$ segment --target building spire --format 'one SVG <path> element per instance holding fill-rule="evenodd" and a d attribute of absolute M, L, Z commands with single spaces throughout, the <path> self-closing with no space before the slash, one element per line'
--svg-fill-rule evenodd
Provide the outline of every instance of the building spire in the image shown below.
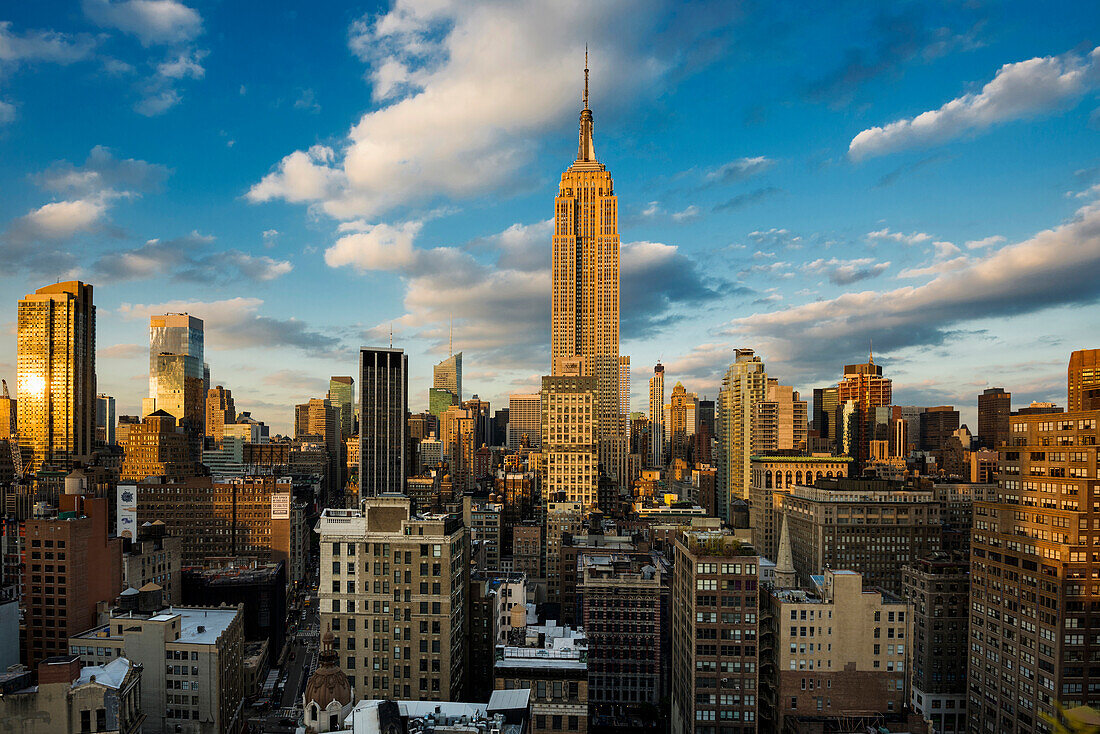
<path fill-rule="evenodd" d="M 869 339 L 869 364 L 874 364 L 873 359 L 873 339 Z"/>
<path fill-rule="evenodd" d="M 775 587 L 780 588 L 792 588 L 796 586 L 796 572 L 793 562 L 793 556 L 787 515 L 784 511 L 779 547 L 777 555 L 775 571 Z"/>
<path fill-rule="evenodd" d="M 589 105 L 589 81 L 588 52 L 586 44 L 585 57 L 585 66 L 584 73 L 585 79 L 583 97 L 583 108 L 580 114 L 580 126 L 577 162 L 596 162 L 593 140 L 593 117 Z"/>

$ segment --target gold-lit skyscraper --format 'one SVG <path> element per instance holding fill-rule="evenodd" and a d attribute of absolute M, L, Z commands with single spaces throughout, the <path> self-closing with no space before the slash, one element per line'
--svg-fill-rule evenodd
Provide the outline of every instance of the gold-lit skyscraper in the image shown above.
<path fill-rule="evenodd" d="M 200 457 L 205 427 L 207 391 L 204 364 L 204 325 L 201 319 L 185 314 L 169 314 L 150 316 L 150 353 L 149 398 L 143 401 L 143 417 L 157 410 L 163 410 L 177 419 L 178 424 L 188 436 L 193 456 L 196 460 Z"/>
<path fill-rule="evenodd" d="M 77 280 L 42 287 L 18 302 L 17 410 L 20 444 L 30 456 L 29 471 L 36 471 L 47 465 L 65 467 L 76 461 L 88 461 L 94 446 L 96 418 L 95 313 L 92 287 Z"/>
<path fill-rule="evenodd" d="M 620 240 L 618 231 L 617 200 L 611 175 L 595 156 L 593 142 L 593 116 L 588 104 L 588 70 L 586 57 L 584 103 L 580 118 L 578 153 L 575 162 L 562 174 L 558 196 L 555 200 L 555 230 L 553 238 L 552 349 L 551 375 L 564 376 L 576 370 L 582 377 L 595 377 L 596 397 L 596 420 L 599 460 L 610 477 L 622 483 L 624 478 L 627 435 L 625 414 L 622 410 L 622 381 L 629 368 L 619 360 Z"/>

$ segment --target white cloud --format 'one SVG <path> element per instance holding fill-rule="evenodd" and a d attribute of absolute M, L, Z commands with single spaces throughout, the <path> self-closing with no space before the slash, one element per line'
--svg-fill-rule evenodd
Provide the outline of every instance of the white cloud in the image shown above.
<path fill-rule="evenodd" d="M 399 225 L 379 224 L 366 226 L 364 230 L 344 235 L 325 251 L 324 258 L 327 265 L 334 267 L 351 266 L 361 272 L 376 270 L 404 270 L 411 267 L 416 256 L 413 243 L 422 226 L 421 222 L 411 221 Z"/>
<path fill-rule="evenodd" d="M 12 23 L 8 21 L 0 21 L 0 63 L 43 62 L 66 64 L 86 58 L 94 49 L 96 40 L 85 34 L 75 36 L 48 30 L 28 31 L 20 35 L 12 31 Z"/>
<path fill-rule="evenodd" d="M 168 89 L 143 97 L 139 102 L 135 104 L 134 109 L 138 113 L 148 117 L 153 117 L 162 114 L 173 107 L 181 101 L 181 95 L 174 89 Z"/>
<path fill-rule="evenodd" d="M 78 233 L 91 230 L 100 220 L 106 210 L 106 205 L 103 201 L 77 200 L 52 202 L 44 205 L 30 212 L 18 221 L 18 227 L 27 237 L 56 240 L 66 239 Z"/>
<path fill-rule="evenodd" d="M 976 240 L 967 241 L 965 244 L 968 249 L 982 249 L 1000 244 L 1006 241 L 1006 237 L 999 235 L 991 236 Z"/>
<path fill-rule="evenodd" d="M 0 124 L 5 124 L 14 121 L 16 117 L 16 109 L 14 105 L 0 100 Z"/>
<path fill-rule="evenodd" d="M 202 59 L 208 54 L 204 51 L 198 50 L 193 50 L 180 53 L 158 65 L 157 72 L 160 76 L 170 79 L 182 79 L 186 78 L 199 79 L 204 77 L 205 71 L 201 63 Z"/>
<path fill-rule="evenodd" d="M 202 32 L 202 19 L 198 12 L 176 0 L 83 0 L 82 7 L 89 19 L 100 26 L 114 28 L 138 38 L 143 45 L 178 44 L 192 40 Z"/>
<path fill-rule="evenodd" d="M 368 76 L 381 107 L 363 115 L 330 164 L 301 151 L 289 154 L 248 193 L 253 202 L 274 199 L 320 203 L 323 212 L 340 219 L 373 218 L 400 205 L 429 202 L 441 196 L 472 197 L 507 186 L 521 177 L 542 133 L 568 125 L 579 109 L 584 48 L 575 30 L 583 27 L 592 48 L 592 105 L 596 109 L 598 146 L 600 111 L 648 90 L 667 69 L 654 38 L 668 29 L 657 21 L 667 17 L 659 0 L 647 0 L 651 10 L 623 0 L 569 5 L 547 0 L 518 3 L 465 0 L 398 1 L 390 12 L 356 21 L 350 33 L 350 48 L 372 65 Z"/>
<path fill-rule="evenodd" d="M 754 157 L 745 157 L 734 160 L 710 170 L 705 175 L 705 180 L 711 183 L 730 183 L 743 180 L 765 172 L 774 166 L 775 161 L 765 156 L 756 156 Z"/>
<path fill-rule="evenodd" d="M 820 259 L 805 263 L 801 266 L 801 270 L 808 273 L 819 273 L 825 275 L 829 281 L 836 285 L 848 285 L 863 280 L 873 278 L 885 272 L 892 265 L 889 261 L 876 263 L 873 258 L 862 258 L 847 260 L 840 260 L 836 258 Z"/>
<path fill-rule="evenodd" d="M 680 222 L 687 222 L 696 219 L 700 216 L 700 209 L 695 205 L 690 205 L 683 210 L 673 213 L 672 216 L 673 220 Z"/>
<path fill-rule="evenodd" d="M 998 123 L 1040 115 L 1073 103 L 1084 94 L 1100 85 L 1100 46 L 1085 55 L 1070 51 L 1058 56 L 1038 57 L 1002 66 L 980 92 L 966 94 L 949 101 L 938 109 L 927 111 L 913 118 L 898 120 L 882 127 L 873 127 L 862 131 L 851 140 L 848 153 L 854 160 L 884 154 L 912 147 L 941 143 L 969 132 L 982 130 Z"/>
<path fill-rule="evenodd" d="M 915 232 L 907 234 L 899 232 L 894 232 L 887 228 L 867 233 L 866 238 L 869 242 L 875 243 L 879 242 L 890 241 L 898 242 L 907 245 L 913 245 L 923 243 L 932 239 L 931 235 L 921 232 Z"/>

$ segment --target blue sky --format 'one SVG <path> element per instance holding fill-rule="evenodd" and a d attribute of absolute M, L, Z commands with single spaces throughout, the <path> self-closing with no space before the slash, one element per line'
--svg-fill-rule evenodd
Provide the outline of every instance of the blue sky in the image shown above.
<path fill-rule="evenodd" d="M 734 347 L 751 345 L 763 355 L 770 374 L 804 392 L 836 381 L 843 364 L 864 359 L 871 339 L 900 404 L 956 404 L 973 429 L 975 394 L 993 384 L 1014 391 L 1016 402 L 1063 400 L 1069 351 L 1092 346 L 1100 308 L 1100 13 L 1089 3 L 954 2 L 873 4 L 723 3 L 409 0 L 390 4 L 84 0 L 5 4 L 0 13 L 0 287 L 9 307 L 0 372 L 14 378 L 16 299 L 45 283 L 76 276 L 96 285 L 99 389 L 117 396 L 120 412 L 136 412 L 147 389 L 148 314 L 181 309 L 205 318 L 212 380 L 233 389 L 237 405 L 285 431 L 295 403 L 324 393 L 330 374 L 354 374 L 358 345 L 393 342 L 410 352 L 410 403 L 423 407 L 432 364 L 446 355 L 449 322 L 465 357 L 467 390 L 502 406 L 510 393 L 530 391 L 548 369 L 550 218 L 558 177 L 575 156 L 584 46 L 590 45 L 596 152 L 616 178 L 623 249 L 623 352 L 633 357 L 633 405 L 639 409 L 652 364 L 661 358 L 671 380 L 713 397 Z"/>

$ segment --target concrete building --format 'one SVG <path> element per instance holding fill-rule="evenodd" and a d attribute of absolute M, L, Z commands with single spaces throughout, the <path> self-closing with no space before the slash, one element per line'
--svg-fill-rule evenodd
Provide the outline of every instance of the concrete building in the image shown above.
<path fill-rule="evenodd" d="M 811 487 L 796 486 L 789 494 L 782 495 L 781 511 L 789 523 L 794 561 L 800 585 L 809 586 L 813 575 L 820 575 L 826 568 L 846 568 L 862 574 L 866 582 L 899 596 L 902 590 L 899 567 L 940 550 L 942 532 L 939 507 L 930 488 L 916 489 L 883 480 L 849 479 L 820 479 Z"/>
<path fill-rule="evenodd" d="M 360 497 L 372 497 L 387 493 L 403 493 L 408 461 L 407 457 L 408 431 L 407 419 L 408 407 L 408 359 L 402 350 L 390 348 L 362 348 L 360 354 L 360 438 L 359 445 Z"/>
<path fill-rule="evenodd" d="M 593 141 L 593 117 L 588 102 L 586 67 L 584 107 L 580 114 L 578 152 L 575 161 L 562 173 L 555 208 L 552 261 L 551 377 L 574 375 L 592 380 L 593 396 L 592 412 L 598 458 L 592 465 L 601 464 L 614 482 L 623 487 L 627 444 L 626 414 L 623 409 L 623 383 L 629 366 L 620 359 L 620 240 L 618 228 L 618 203 L 611 174 L 595 157 Z M 592 504 L 596 500 L 593 485 Z"/>
<path fill-rule="evenodd" d="M 1097 444 L 1100 440 L 1100 410 L 1011 416 L 1009 442 L 999 447 L 998 488 L 996 502 L 975 502 L 971 554 L 967 724 L 970 731 L 1020 734 L 1052 731 L 1046 717 L 1054 717 L 1056 703 L 1067 709 L 1094 702 L 1100 679 L 1091 665 L 1100 626 L 1090 614 L 1100 562 L 1095 551 L 1095 527 L 1100 527 L 1100 513 L 1093 499 L 1097 491 Z"/>
<path fill-rule="evenodd" d="M 93 287 L 77 280 L 43 286 L 19 301 L 17 323 L 17 421 L 20 447 L 29 458 L 25 467 L 28 472 L 36 472 L 45 467 L 69 468 L 74 461 L 86 463 L 91 457 L 95 442 L 96 410 L 96 383 L 95 356 L 96 314 L 93 302 Z"/>
<path fill-rule="evenodd" d="M 851 456 L 855 462 L 855 474 L 861 473 L 863 466 L 870 458 L 870 443 L 875 437 L 875 407 L 892 405 L 892 380 L 882 376 L 882 367 L 873 363 L 873 355 L 869 355 L 869 363 L 845 365 L 843 377 L 837 387 L 837 417 L 835 424 L 839 452 Z M 846 414 L 844 406 L 851 403 Z"/>
<path fill-rule="evenodd" d="M 586 512 L 582 503 L 565 501 L 559 502 L 552 501 L 547 504 L 546 517 L 546 532 L 544 566 L 547 583 L 548 601 L 561 604 L 563 597 L 563 588 L 561 558 L 563 540 L 566 535 L 579 534 L 583 528 Z"/>
<path fill-rule="evenodd" d="M 236 413 L 231 391 L 219 385 L 208 390 L 206 397 L 206 409 L 205 430 L 206 436 L 212 439 L 219 444 L 224 436 L 225 427 L 236 422 Z"/>
<path fill-rule="evenodd" d="M 790 493 L 795 486 L 813 484 L 817 479 L 847 477 L 852 460 L 848 457 L 838 456 L 773 456 L 752 456 L 751 461 L 751 482 L 749 498 L 750 521 L 748 526 L 753 529 L 753 547 L 763 556 L 774 560 L 778 551 L 779 533 L 781 522 L 782 495 Z"/>
<path fill-rule="evenodd" d="M 930 723 L 936 733 L 960 734 L 968 730 L 966 719 L 967 699 L 966 673 L 969 648 L 967 639 L 969 608 L 969 556 L 959 553 L 941 553 L 903 567 L 903 596 L 911 606 L 910 669 L 910 706 Z"/>
<path fill-rule="evenodd" d="M 693 439 L 696 432 L 698 419 L 698 394 L 687 392 L 682 383 L 678 381 L 670 394 L 670 402 L 666 406 L 665 432 L 671 451 L 672 460 L 681 459 L 687 461 L 692 458 Z"/>
<path fill-rule="evenodd" d="M 350 376 L 332 376 L 329 383 L 328 398 L 330 402 L 337 411 L 340 434 L 342 440 L 346 440 L 356 433 L 355 426 L 355 385 L 354 378 Z"/>
<path fill-rule="evenodd" d="M 758 558 L 750 546 L 744 545 L 726 530 L 688 530 L 679 535 L 674 544 L 675 555 L 671 598 L 671 731 L 678 734 L 703 730 L 712 732 L 727 731 L 731 734 L 753 734 L 758 730 L 759 682 L 759 643 Z"/>
<path fill-rule="evenodd" d="M 982 448 L 995 449 L 1009 439 L 1009 418 L 1011 411 L 1011 393 L 1006 391 L 1002 388 L 997 387 L 985 389 L 977 398 L 978 416 L 978 436 Z"/>
<path fill-rule="evenodd" d="M 960 413 L 951 406 L 936 406 L 927 408 L 920 416 L 920 449 L 926 451 L 936 451 L 946 448 L 950 439 L 955 431 L 959 429 L 960 423 Z"/>
<path fill-rule="evenodd" d="M 717 501 L 719 517 L 728 520 L 731 504 L 736 500 L 747 500 L 751 483 L 751 463 L 756 405 L 766 399 L 768 379 L 761 359 L 750 349 L 736 349 L 735 359 L 726 372 L 718 398 L 715 417 L 719 447 L 717 466 Z"/>
<path fill-rule="evenodd" d="M 241 609 L 244 639 L 248 641 L 267 641 L 270 659 L 277 660 L 282 653 L 286 631 L 287 613 L 287 578 L 285 562 L 261 563 L 247 561 L 203 569 L 189 568 L 182 572 L 181 585 L 183 603 L 188 606 L 205 607 L 227 606 Z"/>
<path fill-rule="evenodd" d="M 545 579 L 542 568 L 542 547 L 543 529 L 540 525 L 532 523 L 514 526 L 512 530 L 512 552 L 513 570 L 517 573 L 523 573 L 528 579 Z"/>
<path fill-rule="evenodd" d="M 864 588 L 864 578 L 857 572 L 831 569 L 813 577 L 809 588 L 771 588 L 765 593 L 761 609 L 765 619 L 760 663 L 768 673 L 762 677 L 761 731 L 792 731 L 788 718 L 809 717 L 844 727 L 849 719 L 902 712 L 907 702 L 906 667 L 910 652 L 911 611 L 905 600 L 876 588 Z M 852 731 L 852 729 L 825 727 L 824 731 Z"/>
<path fill-rule="evenodd" d="M 541 445 L 541 393 L 515 394 L 509 396 L 507 447 L 511 450 L 518 451 L 523 444 L 524 437 L 527 437 L 527 446 L 537 450 Z"/>
<path fill-rule="evenodd" d="M 146 715 L 140 710 L 139 698 L 143 669 L 126 658 L 116 658 L 104 665 L 82 665 L 78 656 L 60 655 L 43 660 L 37 667 L 37 685 L 32 685 L 33 674 L 28 670 L 0 675 L 0 730 L 25 734 L 83 734 L 87 732 L 110 732 L 114 734 L 136 734 L 142 731 Z"/>
<path fill-rule="evenodd" d="M 161 521 L 143 523 L 136 532 L 122 537 L 122 559 L 123 585 L 139 589 L 150 583 L 160 586 L 164 592 L 164 601 L 174 605 L 182 602 L 181 585 L 182 539 L 168 534 L 166 525 Z"/>
<path fill-rule="evenodd" d="M 245 557 L 264 562 L 285 561 L 290 584 L 304 580 L 308 548 L 305 519 L 306 506 L 293 500 L 293 485 L 290 478 L 261 475 L 244 477 L 222 482 L 201 478 L 179 482 L 144 482 L 133 485 L 119 485 L 118 492 L 134 492 L 137 526 L 158 521 L 164 522 L 167 533 L 182 540 L 181 554 L 183 566 L 205 566 L 210 563 Z"/>
<path fill-rule="evenodd" d="M 610 553 L 583 553 L 577 556 L 577 605 L 580 609 L 582 625 L 588 637 L 588 697 L 591 716 L 608 721 L 631 721 L 657 706 L 664 695 L 669 653 L 664 644 L 667 639 L 662 633 L 667 627 L 669 574 L 671 569 L 667 561 L 655 554 Z"/>
<path fill-rule="evenodd" d="M 119 476 L 122 482 L 139 482 L 151 477 L 160 477 L 170 480 L 179 480 L 193 477 L 201 473 L 201 469 L 193 454 L 191 441 L 185 432 L 179 428 L 175 417 L 166 411 L 158 409 L 144 417 L 139 425 L 132 426 L 127 434 L 124 446 L 124 456 Z"/>
<path fill-rule="evenodd" d="M 598 457 L 597 444 L 597 385 L 595 377 L 575 376 L 545 376 L 542 380 L 542 436 L 541 449 L 546 458 L 545 496 L 552 499 L 581 503 L 586 510 L 597 506 Z"/>
<path fill-rule="evenodd" d="M 649 382 L 649 415 L 650 437 L 650 450 L 649 467 L 660 468 L 665 465 L 665 457 L 664 397 L 665 393 L 664 378 L 664 366 L 658 362 L 654 369 L 654 373 Z"/>
<path fill-rule="evenodd" d="M 101 446 L 116 446 L 116 410 L 114 397 L 101 393 L 96 396 L 96 445 Z M 8 438 L 3 428 L 0 424 L 0 439 Z M 12 408 L 16 408 L 13 403 Z"/>
<path fill-rule="evenodd" d="M 121 656 L 141 666 L 140 707 L 146 718 L 141 727 L 142 734 L 233 734 L 243 727 L 244 680 L 242 666 L 244 642 L 241 608 L 185 608 L 159 605 L 159 590 L 151 589 L 139 593 L 132 589 L 120 597 L 120 605 L 111 611 L 109 623 L 93 627 L 68 639 L 68 653 L 79 655 L 84 665 L 105 665 Z"/>
<path fill-rule="evenodd" d="M 341 417 L 339 408 L 326 398 L 311 398 L 307 403 L 295 405 L 294 437 L 298 440 L 314 440 L 324 444 L 326 456 L 326 462 L 324 474 L 324 486 L 327 497 L 334 497 L 344 489 L 344 474 L 343 445 L 340 426 Z"/>
<path fill-rule="evenodd" d="M 1075 350 L 1071 355 L 1068 368 L 1067 393 L 1069 411 L 1077 411 L 1100 410 L 1100 349 Z"/>
<path fill-rule="evenodd" d="M 407 732 L 425 734 L 526 734 L 530 726 L 531 690 L 495 690 L 487 703 L 440 702 L 427 700 L 396 701 L 392 700 L 361 700 L 353 706 L 342 724 L 344 734 L 394 734 Z"/>
<path fill-rule="evenodd" d="M 790 386 L 780 385 L 777 379 L 768 377 L 765 398 L 756 404 L 754 419 L 755 425 L 752 435 L 754 454 L 760 455 L 782 451 L 804 453 L 808 450 L 808 419 L 806 402 L 799 399 L 799 393 Z"/>
<path fill-rule="evenodd" d="M 589 718 L 588 642 L 583 630 L 557 625 L 553 620 L 543 624 L 529 625 L 513 634 L 508 644 L 496 647 L 494 674 L 495 690 L 514 691 L 529 685 L 531 697 L 531 734 L 548 734 L 559 731 L 587 734 Z"/>
<path fill-rule="evenodd" d="M 459 515 L 436 514 L 414 515 L 406 496 L 367 497 L 358 510 L 325 509 L 319 521 L 321 578 L 319 600 L 322 627 L 335 633 L 334 648 L 342 655 L 343 668 L 355 690 L 374 698 L 419 696 L 427 700 L 452 700 L 461 697 L 464 683 L 468 563 L 466 530 Z"/>
<path fill-rule="evenodd" d="M 44 659 L 68 653 L 68 637 L 95 625 L 98 604 L 112 601 L 122 589 L 121 539 L 109 537 L 107 499 L 66 494 L 61 496 L 60 512 L 51 516 L 29 518 L 25 523 L 23 581 L 23 660 L 28 667 L 35 668 Z"/>

